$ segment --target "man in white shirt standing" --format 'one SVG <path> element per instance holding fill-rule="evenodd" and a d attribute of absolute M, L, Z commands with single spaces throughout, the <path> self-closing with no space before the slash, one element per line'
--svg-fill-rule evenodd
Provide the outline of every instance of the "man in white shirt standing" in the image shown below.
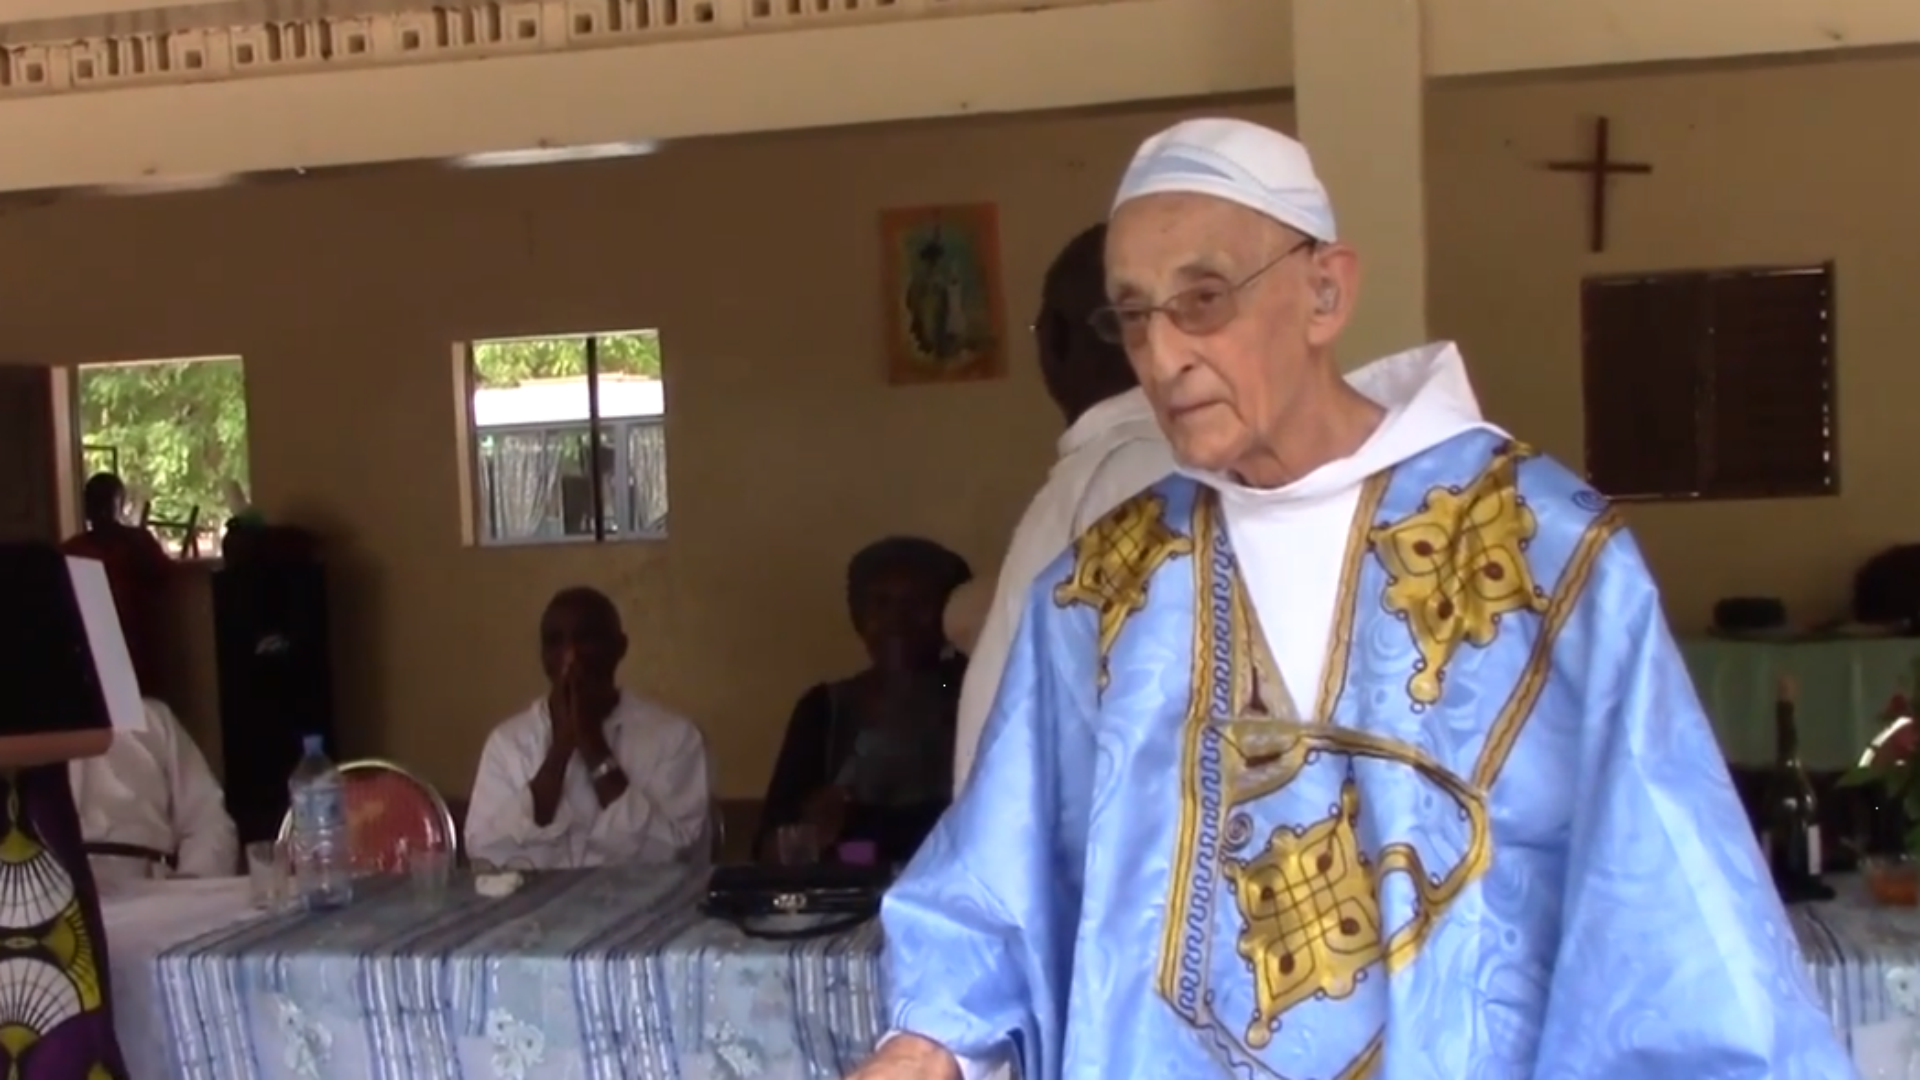
<path fill-rule="evenodd" d="M 224 877 L 239 872 L 236 826 L 224 807 L 224 794 L 200 750 L 167 705 L 157 699 L 146 698 L 144 730 L 117 732 L 106 755 L 70 762 L 69 775 L 85 841 L 90 844 L 116 844 L 176 857 L 176 874 L 189 877 Z M 91 860 L 96 882 L 103 887 L 151 876 L 153 860 L 131 855 L 95 855 Z"/>
<path fill-rule="evenodd" d="M 1090 320 L 1105 305 L 1103 252 L 1107 229 L 1103 223 L 1080 232 L 1057 255 L 1044 280 L 1042 306 L 1034 325 L 1044 384 L 1069 426 L 1058 442 L 1059 460 L 1023 515 L 1004 558 L 984 625 L 972 647 L 958 712 L 954 770 L 956 794 L 964 787 L 1033 579 L 1093 523 L 1122 502 L 1175 470 L 1173 455 L 1121 346 L 1098 335 Z"/>
<path fill-rule="evenodd" d="M 620 863 L 673 861 L 705 842 L 710 814 L 708 765 L 702 735 L 690 721 L 620 689 L 615 677 L 628 646 L 615 605 L 602 593 L 591 588 L 570 588 L 552 598 L 541 620 L 541 656 L 550 689 L 525 711 L 500 725 L 486 743 L 472 793 L 466 832 L 467 851 L 474 860 L 512 869 L 551 869 Z"/>

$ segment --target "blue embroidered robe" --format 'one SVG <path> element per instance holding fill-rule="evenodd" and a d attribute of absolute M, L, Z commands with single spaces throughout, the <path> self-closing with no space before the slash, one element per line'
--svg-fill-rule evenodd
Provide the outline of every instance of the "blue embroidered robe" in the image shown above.
<path fill-rule="evenodd" d="M 884 904 L 893 1024 L 975 1060 L 1013 1053 L 1027 1080 L 1151 1080 L 1221 1076 L 1261 1080 L 1678 1080 L 1853 1077 L 1851 1062 L 1809 992 L 1798 950 L 1638 552 L 1607 503 L 1562 468 L 1493 432 L 1473 430 L 1367 481 L 1351 532 L 1322 686 L 1286 687 L 1264 646 L 1211 490 L 1185 477 L 1170 478 L 1109 514 L 1036 582 L 971 783 Z"/>

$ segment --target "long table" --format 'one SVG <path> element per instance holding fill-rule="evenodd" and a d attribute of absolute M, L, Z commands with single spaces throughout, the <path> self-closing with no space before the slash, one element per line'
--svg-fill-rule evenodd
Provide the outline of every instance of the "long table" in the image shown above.
<path fill-rule="evenodd" d="M 1920 909 L 1886 908 L 1871 902 L 1859 878 L 1844 876 L 1833 880 L 1838 897 L 1831 901 L 1799 905 L 1789 911 L 1815 989 L 1836 1028 L 1849 1043 L 1865 1077 L 1906 1077 L 1910 1041 L 1920 1037 Z"/>
<path fill-rule="evenodd" d="M 245 881 L 173 882 L 106 904 L 118 1031 L 136 1080 L 441 1080 L 740 1080 L 839 1080 L 877 1041 L 883 1017 L 877 924 L 803 943 L 756 940 L 693 911 L 699 885 L 683 869 L 652 867 L 544 875 L 508 899 L 486 900 L 458 880 L 442 898 L 419 896 L 404 882 L 371 882 L 352 908 L 323 915 L 260 917 L 247 910 Z M 1920 912 L 1873 906 L 1857 881 L 1842 878 L 1836 901 L 1795 907 L 1790 915 L 1813 985 L 1867 1077 L 1904 1077 L 1909 1043 L 1920 1034 Z"/>
<path fill-rule="evenodd" d="M 443 895 L 425 896 L 403 881 L 370 881 L 351 907 L 315 916 L 294 914 L 232 922 L 163 947 L 149 963 L 173 1076 L 191 1080 L 436 1080 L 442 1078 L 641 1080 L 809 1080 L 846 1075 L 871 1049 L 881 1032 L 880 941 L 875 923 L 831 937 L 788 943 L 750 938 L 729 924 L 703 919 L 694 908 L 701 882 L 678 867 L 637 867 L 539 875 L 510 897 L 487 900 L 458 878 Z"/>

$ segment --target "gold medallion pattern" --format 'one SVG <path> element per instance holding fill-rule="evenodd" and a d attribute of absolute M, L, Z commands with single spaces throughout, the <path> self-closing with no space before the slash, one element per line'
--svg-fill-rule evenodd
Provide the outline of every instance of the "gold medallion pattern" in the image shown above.
<path fill-rule="evenodd" d="M 1351 996 L 1363 971 L 1382 957 L 1381 915 L 1372 876 L 1362 856 L 1354 825 L 1359 813 L 1358 791 L 1350 779 L 1343 785 L 1340 802 L 1332 815 L 1303 829 L 1284 827 L 1273 830 L 1264 848 L 1247 860 L 1227 859 L 1223 872 L 1233 889 L 1243 926 L 1236 948 L 1253 970 L 1257 1011 L 1244 1035 L 1250 1048 L 1266 1048 L 1280 1015 L 1316 994 L 1335 1000 Z"/>
<path fill-rule="evenodd" d="M 1491 865 L 1491 824 L 1484 794 L 1413 746 L 1352 729 L 1260 719 L 1206 725 L 1216 737 L 1218 790 L 1224 817 L 1237 819 L 1299 778 L 1304 765 L 1317 758 L 1320 777 L 1339 772 L 1338 800 L 1321 820 L 1272 827 L 1257 848 L 1238 856 L 1236 838 L 1223 835 L 1219 872 L 1230 888 L 1238 930 L 1234 944 L 1251 977 L 1251 1006 L 1242 1037 L 1250 1052 L 1268 1048 L 1284 1014 L 1311 1000 L 1338 1001 L 1351 996 L 1373 967 L 1387 974 L 1405 967 L 1464 892 Z M 1456 811 L 1462 824 L 1458 849 L 1449 854 L 1442 845 L 1422 854 L 1422 845 L 1406 840 L 1388 841 L 1370 857 L 1358 831 L 1363 805 L 1352 767 L 1363 760 L 1404 768 L 1409 779 L 1426 784 Z M 1418 899 L 1392 926 L 1378 899 L 1383 880 L 1401 875 Z M 1167 943 L 1184 952 L 1192 937 Z M 1177 985 L 1163 979 L 1162 993 L 1177 992 Z M 1195 922 L 1190 929 L 1206 936 L 1205 922 Z M 1444 862 L 1431 870 L 1427 859 L 1438 856 Z"/>
<path fill-rule="evenodd" d="M 1535 584 L 1524 549 L 1538 531 L 1535 514 L 1519 494 L 1518 463 L 1533 452 L 1511 442 L 1496 452 L 1490 465 L 1471 483 L 1463 487 L 1435 487 L 1426 494 L 1417 513 L 1371 531 L 1368 538 L 1390 577 L 1384 599 L 1387 608 L 1406 620 L 1419 659 L 1406 687 L 1411 699 L 1422 706 L 1440 701 L 1445 668 L 1463 642 L 1483 648 L 1494 641 L 1501 616 L 1519 612 L 1544 613 L 1549 600 Z"/>
<path fill-rule="evenodd" d="M 1127 621 L 1146 606 L 1150 579 L 1169 560 L 1194 553 L 1194 540 L 1177 532 L 1166 521 L 1166 497 L 1149 491 L 1132 498 L 1104 516 L 1074 542 L 1072 575 L 1054 589 L 1053 599 L 1061 609 L 1081 604 L 1095 610 L 1098 622 L 1099 684 L 1104 690 L 1109 677 L 1108 659 Z"/>
<path fill-rule="evenodd" d="M 1554 647 L 1620 523 L 1611 512 L 1550 466 L 1527 480 L 1553 538 L 1547 563 L 1529 550 L 1543 528 L 1520 483 L 1531 449 L 1476 434 L 1441 462 L 1456 481 L 1434 484 L 1431 471 L 1370 479 L 1351 526 L 1325 670 L 1311 712 L 1297 707 L 1248 598 L 1217 501 L 1200 491 L 1188 511 L 1175 491 L 1171 524 L 1161 503 L 1136 519 L 1167 537 L 1191 536 L 1177 553 L 1192 556 L 1192 682 L 1181 734 L 1181 792 L 1156 984 L 1161 999 L 1196 1032 L 1227 1074 L 1246 1080 L 1365 1080 L 1379 1074 L 1392 1002 L 1389 979 L 1431 948 L 1442 953 L 1433 978 L 1450 981 L 1471 939 L 1441 937 L 1443 925 L 1470 936 L 1480 903 L 1470 890 L 1493 863 L 1491 792 L 1553 669 Z M 1088 568 L 1099 547 L 1077 553 L 1075 578 L 1054 593 L 1063 605 L 1080 595 L 1100 612 L 1102 661 L 1125 620 L 1145 604 L 1145 580 L 1172 555 L 1114 554 L 1119 570 Z M 1447 671 L 1457 658 L 1474 680 L 1475 702 L 1443 702 Z M 1090 583 L 1128 582 L 1137 573 L 1138 588 L 1094 590 Z M 1578 537 L 1558 531 L 1583 516 Z M 1468 666 L 1461 644 L 1480 650 Z"/>
<path fill-rule="evenodd" d="M 1361 1080 L 1379 1070 L 1386 1018 L 1377 1014 L 1386 977 L 1410 964 L 1492 862 L 1491 823 L 1484 790 L 1461 774 L 1409 740 L 1333 722 L 1333 707 L 1344 688 L 1357 615 L 1376 597 L 1409 628 L 1414 671 L 1408 694 L 1417 705 L 1439 702 L 1442 673 L 1462 641 L 1488 646 L 1497 636 L 1500 615 L 1544 609 L 1525 551 L 1538 526 L 1518 490 L 1517 464 L 1529 451 L 1504 444 L 1470 484 L 1430 488 L 1411 515 L 1380 517 L 1390 478 L 1371 479 L 1353 521 L 1319 701 L 1310 714 L 1297 708 L 1245 591 L 1215 500 L 1202 494 L 1193 507 L 1194 681 L 1184 737 L 1181 815 L 1157 985 L 1172 1010 L 1209 1036 L 1209 1045 L 1234 1075 L 1283 1078 L 1300 1043 L 1282 1035 L 1286 1024 L 1310 1025 L 1319 1065 L 1343 1080 Z M 1396 774 L 1434 807 L 1433 828 L 1396 836 L 1364 830 L 1366 784 Z M 1385 570 L 1366 593 L 1362 579 Z"/>

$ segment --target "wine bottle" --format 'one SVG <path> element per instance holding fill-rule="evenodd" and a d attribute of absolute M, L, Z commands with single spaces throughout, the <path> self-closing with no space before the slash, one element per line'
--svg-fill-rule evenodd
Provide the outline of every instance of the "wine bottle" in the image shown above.
<path fill-rule="evenodd" d="M 1775 705 L 1776 752 L 1765 809 L 1766 832 L 1764 845 L 1775 881 L 1786 903 L 1832 898 L 1834 892 L 1821 881 L 1823 852 L 1816 794 L 1800 758 L 1796 720 L 1796 688 L 1790 679 L 1780 680 Z"/>

